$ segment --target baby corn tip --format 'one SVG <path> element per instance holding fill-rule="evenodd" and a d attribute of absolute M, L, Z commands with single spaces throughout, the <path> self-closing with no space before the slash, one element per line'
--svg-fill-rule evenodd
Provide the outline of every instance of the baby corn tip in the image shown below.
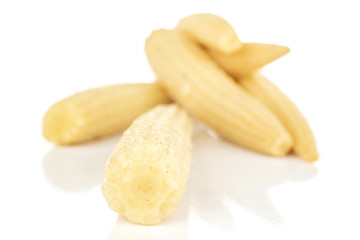
<path fill-rule="evenodd" d="M 319 154 L 316 149 L 312 149 L 311 151 L 307 150 L 308 151 L 296 151 L 296 150 L 295 148 L 295 153 L 297 153 L 300 157 L 309 162 L 314 162 L 318 160 L 319 156 Z"/>
<path fill-rule="evenodd" d="M 56 142 L 60 144 L 68 144 L 71 137 L 70 135 L 69 128 L 71 125 L 69 117 L 67 115 L 67 111 L 58 104 L 54 104 L 45 115 L 43 120 L 43 124 L 42 131 L 44 138 L 52 142 Z"/>
<path fill-rule="evenodd" d="M 273 148 L 273 152 L 274 156 L 279 156 L 279 157 L 287 155 L 290 151 L 293 146 L 293 142 L 292 138 L 288 135 L 283 135 L 285 136 L 280 137 L 276 140 Z"/>
<path fill-rule="evenodd" d="M 243 45 L 243 43 L 239 41 L 239 40 L 235 38 L 230 38 L 224 38 L 220 44 L 222 47 L 222 52 L 224 52 L 226 54 L 230 54 L 235 52 L 241 49 Z"/>

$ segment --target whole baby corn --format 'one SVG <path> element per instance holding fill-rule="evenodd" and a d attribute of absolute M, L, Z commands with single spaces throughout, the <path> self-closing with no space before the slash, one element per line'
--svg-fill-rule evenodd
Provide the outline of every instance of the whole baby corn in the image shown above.
<path fill-rule="evenodd" d="M 196 14 L 186 17 L 179 21 L 176 29 L 180 31 L 199 42 L 204 46 L 214 49 L 224 53 L 231 53 L 238 50 L 242 48 L 242 44 L 231 25 L 227 21 L 220 17 L 212 14 L 205 13 L 203 14 Z"/>
<path fill-rule="evenodd" d="M 101 87 L 87 90 L 73 95 L 53 105 L 47 112 L 44 117 L 43 124 L 43 135 L 47 140 L 60 144 L 72 144 L 79 143 L 97 138 L 106 136 L 120 131 L 126 129 L 137 116 L 158 104 L 165 103 L 169 101 L 159 84 L 120 84 L 116 85 Z"/>
<path fill-rule="evenodd" d="M 303 158 L 308 161 L 316 161 L 318 158 L 318 153 L 315 140 L 311 130 L 306 120 L 293 102 L 278 88 L 270 81 L 266 78 L 258 73 L 239 79 L 239 83 L 244 89 L 264 103 L 279 119 L 288 130 L 294 141 L 294 152 Z"/>
<path fill-rule="evenodd" d="M 214 129 L 221 135 L 230 140 L 245 147 L 275 156 L 282 156 L 286 155 L 292 146 L 292 140 L 286 129 L 282 125 L 276 117 L 259 101 L 247 93 L 217 65 L 213 62 L 207 54 L 197 45 L 185 36 L 176 31 L 162 29 L 153 32 L 147 40 L 145 49 L 149 61 L 153 69 L 169 95 L 177 102 L 185 108 L 196 117 Z"/>
<path fill-rule="evenodd" d="M 175 104 L 158 106 L 137 118 L 125 132 L 107 163 L 105 171 L 105 177 L 102 187 L 102 191 L 111 209 L 122 214 L 131 221 L 137 223 L 147 225 L 151 225 L 159 223 L 163 218 L 171 214 L 184 194 L 186 184 L 190 169 L 191 159 L 191 150 L 192 122 L 187 113 Z"/>
<path fill-rule="evenodd" d="M 289 52 L 289 48 L 283 46 L 271 44 L 249 43 L 244 43 L 241 49 L 231 53 L 227 54 L 214 50 L 217 48 L 210 48 L 206 49 L 207 52 L 215 62 L 216 62 L 227 72 L 234 77 L 238 77 L 242 76 L 247 75 L 273 61 L 279 58 Z"/>

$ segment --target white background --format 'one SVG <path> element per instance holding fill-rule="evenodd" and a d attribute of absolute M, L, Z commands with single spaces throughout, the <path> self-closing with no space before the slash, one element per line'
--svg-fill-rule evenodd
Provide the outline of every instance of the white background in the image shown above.
<path fill-rule="evenodd" d="M 359 30 L 360 16 L 356 1 L 259 1 L 142 1 L 36 0 L 30 1 L 0 0 L 0 147 L 1 151 L 0 182 L 0 239 L 220 239 L 360 239 L 360 173 L 359 82 L 360 44 Z M 268 66 L 262 71 L 294 100 L 307 118 L 316 136 L 321 157 L 316 164 L 308 164 L 295 157 L 280 159 L 265 157 L 211 137 L 203 127 L 198 127 L 194 139 L 193 163 L 186 196 L 172 216 L 158 226 L 147 227 L 131 224 L 108 208 L 100 190 L 104 164 L 119 136 L 89 144 L 70 148 L 56 147 L 44 140 L 41 135 L 42 117 L 51 104 L 75 92 L 92 87 L 123 82 L 149 82 L 155 79 L 144 54 L 144 41 L 153 29 L 163 27 L 172 28 L 181 17 L 198 12 L 209 12 L 218 14 L 228 20 L 234 27 L 242 41 L 282 44 L 290 47 L 291 53 Z"/>

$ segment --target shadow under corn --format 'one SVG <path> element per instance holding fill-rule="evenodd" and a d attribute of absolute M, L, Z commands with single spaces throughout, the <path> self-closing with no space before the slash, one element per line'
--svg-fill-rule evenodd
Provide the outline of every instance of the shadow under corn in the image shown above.
<path fill-rule="evenodd" d="M 317 167 L 295 157 L 275 158 L 269 157 L 249 151 L 217 138 L 201 125 L 196 125 L 193 142 L 193 161 L 185 195 L 174 213 L 157 226 L 140 226 L 131 223 L 121 216 L 116 221 L 107 239 L 186 239 L 188 235 L 189 213 L 199 216 L 203 221 L 220 230 L 232 230 L 235 224 L 234 214 L 229 207 L 229 202 L 235 203 L 239 207 L 251 212 L 260 218 L 275 224 L 280 224 L 284 221 L 281 214 L 268 196 L 269 189 L 287 182 L 301 182 L 313 178 L 317 173 Z M 66 147 L 55 146 L 43 159 L 43 167 L 45 175 L 51 184 L 65 191 L 82 191 L 101 184 L 103 177 L 103 171 L 107 160 L 120 138 L 120 135 L 81 145 Z"/>
<path fill-rule="evenodd" d="M 203 126 L 197 126 L 194 136 L 193 159 L 188 187 L 190 198 L 191 211 L 193 211 L 209 224 L 223 230 L 231 230 L 234 225 L 234 220 L 228 202 L 236 203 L 238 207 L 243 208 L 249 211 L 263 219 L 269 221 L 274 224 L 281 224 L 283 220 L 281 213 L 277 210 L 276 206 L 267 195 L 269 189 L 287 182 L 300 182 L 308 180 L 314 177 L 317 173 L 317 168 L 312 164 L 306 162 L 294 156 L 290 156 L 282 158 L 274 158 L 255 153 L 241 148 L 223 140 L 218 139 Z M 293 206 L 297 206 L 296 202 Z"/>
<path fill-rule="evenodd" d="M 103 179 L 105 164 L 116 144 L 120 140 L 120 135 L 116 135 L 111 137 L 79 145 L 69 146 L 56 146 L 46 154 L 43 160 L 43 169 L 46 177 L 52 185 L 62 190 L 74 192 L 88 189 L 101 184 Z"/>

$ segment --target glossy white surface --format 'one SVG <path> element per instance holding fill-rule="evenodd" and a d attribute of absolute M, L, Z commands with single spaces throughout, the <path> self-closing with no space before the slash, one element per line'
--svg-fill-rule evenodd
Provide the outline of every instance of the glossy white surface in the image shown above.
<path fill-rule="evenodd" d="M 178 1 L 134 1 L 130 3 L 119 1 L 84 1 L 80 0 L 50 1 L 5 1 L 0 1 L 0 143 L 1 155 L 0 178 L 0 239 L 244 239 L 360 239 L 359 223 L 360 209 L 360 181 L 359 128 L 360 80 L 359 74 L 360 38 L 356 32 L 360 20 L 355 1 L 284 1 L 214 1 Z M 283 44 L 290 47 L 291 53 L 265 68 L 263 72 L 293 99 L 310 122 L 316 136 L 321 157 L 317 163 L 309 164 L 293 156 L 281 159 L 272 158 L 250 152 L 212 136 L 202 125 L 198 124 L 194 138 L 193 163 L 186 195 L 173 215 L 157 226 L 146 227 L 132 224 L 108 208 L 100 190 L 104 164 L 119 136 L 75 147 L 56 147 L 41 138 L 42 116 L 51 104 L 72 93 L 91 87 L 122 82 L 149 82 L 154 78 L 143 51 L 144 40 L 151 30 L 160 27 L 173 27 L 179 18 L 191 13 L 205 11 L 220 14 L 231 22 L 242 40 L 249 42 L 262 42 Z"/>

